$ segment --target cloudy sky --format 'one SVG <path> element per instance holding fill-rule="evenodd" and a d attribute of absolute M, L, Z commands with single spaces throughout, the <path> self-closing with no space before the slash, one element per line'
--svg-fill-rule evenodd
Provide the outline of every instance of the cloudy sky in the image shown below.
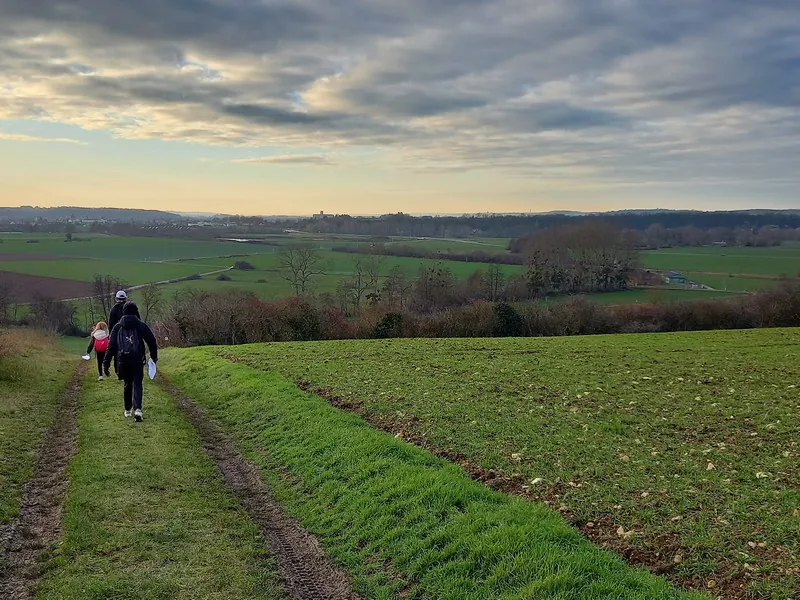
<path fill-rule="evenodd" d="M 120 206 L 261 214 L 440 212 L 583 210 L 654 207 L 719 209 L 749 207 L 800 208 L 800 2 L 794 0 L 26 0 L 0 0 L 0 204 Z"/>

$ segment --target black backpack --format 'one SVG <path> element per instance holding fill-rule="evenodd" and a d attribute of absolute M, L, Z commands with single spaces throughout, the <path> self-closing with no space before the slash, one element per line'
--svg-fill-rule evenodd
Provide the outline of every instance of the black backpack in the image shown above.
<path fill-rule="evenodd" d="M 134 364 L 143 362 L 142 343 L 139 333 L 139 326 L 132 327 L 121 327 L 117 335 L 118 355 L 120 362 L 124 364 Z"/>

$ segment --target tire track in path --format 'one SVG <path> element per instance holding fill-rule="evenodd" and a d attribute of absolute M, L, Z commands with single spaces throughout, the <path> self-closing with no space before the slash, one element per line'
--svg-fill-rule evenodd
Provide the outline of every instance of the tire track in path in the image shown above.
<path fill-rule="evenodd" d="M 332 564 L 318 540 L 289 517 L 273 497 L 271 491 L 261 478 L 258 467 L 245 459 L 239 451 L 235 442 L 207 415 L 205 411 L 179 389 L 160 377 L 162 387 L 175 399 L 179 408 L 199 432 L 204 448 L 214 461 L 220 474 L 228 487 L 233 490 L 268 543 L 279 566 L 286 591 L 292 596 L 301 600 L 358 600 L 359 596 L 352 590 L 349 576 Z"/>
<path fill-rule="evenodd" d="M 61 535 L 63 527 L 62 513 L 63 503 L 68 485 L 67 468 L 77 444 L 77 418 L 83 379 L 89 364 L 82 360 L 75 368 L 67 386 L 61 394 L 54 421 L 39 449 L 35 468 L 32 476 L 23 489 L 19 515 L 8 527 L 0 531 L 0 597 L 4 600 L 23 600 L 31 597 L 33 589 L 43 573 L 51 546 Z"/>

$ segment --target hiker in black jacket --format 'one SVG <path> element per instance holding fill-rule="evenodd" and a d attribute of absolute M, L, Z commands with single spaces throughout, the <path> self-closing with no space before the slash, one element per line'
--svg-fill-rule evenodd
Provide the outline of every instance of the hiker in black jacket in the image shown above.
<path fill-rule="evenodd" d="M 119 322 L 123 315 L 122 311 L 124 305 L 128 300 L 126 292 L 123 290 L 119 290 L 116 294 L 116 304 L 110 309 L 108 323 L 109 331 L 112 331 L 116 324 Z M 114 369 L 117 376 L 118 380 L 122 380 L 122 377 L 119 371 L 118 363 L 116 355 L 113 356 L 114 365 Z"/>
<path fill-rule="evenodd" d="M 132 408 L 136 422 L 142 421 L 142 388 L 146 358 L 145 349 L 145 342 L 149 349 L 151 359 L 156 363 L 158 359 L 158 351 L 155 337 L 149 327 L 140 319 L 137 305 L 133 302 L 126 302 L 123 307 L 123 316 L 111 331 L 109 347 L 104 360 L 104 366 L 108 368 L 112 355 L 117 357 L 119 372 L 124 382 L 124 417 L 130 417 Z"/>

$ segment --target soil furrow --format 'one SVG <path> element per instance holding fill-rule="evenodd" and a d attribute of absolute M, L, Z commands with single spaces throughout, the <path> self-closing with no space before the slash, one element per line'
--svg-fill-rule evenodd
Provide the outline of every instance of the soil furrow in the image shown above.
<path fill-rule="evenodd" d="M 79 408 L 82 383 L 88 364 L 82 361 L 76 367 L 67 386 L 61 395 L 54 423 L 49 430 L 39 450 L 35 469 L 31 479 L 24 485 L 19 515 L 3 533 L 0 542 L 0 598 L 7 600 L 18 600 L 29 598 L 35 585 L 39 579 L 49 556 L 49 547 L 60 537 L 62 530 L 62 507 L 68 484 L 66 470 L 76 447 L 77 439 L 77 413 Z"/>
<path fill-rule="evenodd" d="M 353 592 L 348 575 L 335 567 L 328 558 L 318 541 L 285 513 L 261 478 L 258 468 L 243 457 L 234 441 L 193 401 L 179 389 L 162 379 L 162 387 L 174 397 L 179 407 L 199 432 L 204 448 L 213 459 L 225 483 L 235 492 L 268 543 L 279 566 L 286 590 L 291 595 L 302 600 L 356 600 L 360 597 Z"/>

